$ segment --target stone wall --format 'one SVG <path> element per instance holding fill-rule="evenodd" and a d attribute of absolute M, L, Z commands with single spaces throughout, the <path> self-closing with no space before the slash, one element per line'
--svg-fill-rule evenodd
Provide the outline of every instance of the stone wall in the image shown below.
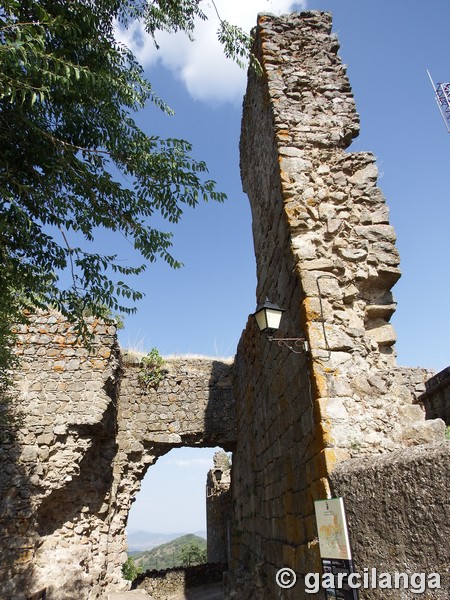
<path fill-rule="evenodd" d="M 231 463 L 227 454 L 223 452 L 216 452 L 213 458 L 214 464 L 214 468 L 209 471 L 207 476 L 206 491 L 207 544 L 207 560 L 211 563 L 227 563 L 229 559 L 229 551 L 231 531 L 231 515 L 232 511 L 231 496 Z"/>
<path fill-rule="evenodd" d="M 0 588 L 2 597 L 21 599 L 39 589 L 47 586 L 63 590 L 66 598 L 77 598 L 86 585 L 92 586 L 92 598 L 99 591 L 98 582 L 101 571 L 105 569 L 110 535 L 108 513 L 111 500 L 112 464 L 115 453 L 115 430 L 117 418 L 117 381 L 119 366 L 118 348 L 115 342 L 115 328 L 92 322 L 92 330 L 95 335 L 90 353 L 78 344 L 72 328 L 56 314 L 32 317 L 30 325 L 18 327 L 17 352 L 21 361 L 20 370 L 16 375 L 17 393 L 12 409 L 21 414 L 20 427 L 11 443 L 2 446 L 0 475 L 1 481 L 0 506 Z"/>
<path fill-rule="evenodd" d="M 294 354 L 261 336 L 251 316 L 241 339 L 235 362 L 238 440 L 233 462 L 233 534 L 231 566 L 229 576 L 229 598 L 247 599 L 280 597 L 274 574 L 282 566 L 291 567 L 300 577 L 320 569 L 313 501 L 331 496 L 329 473 L 343 460 L 395 451 L 405 446 L 430 442 L 443 437 L 443 422 L 424 420 L 422 409 L 412 404 L 412 376 L 395 367 L 395 333 L 389 321 L 396 306 L 390 289 L 400 276 L 398 255 L 385 201 L 377 183 L 377 169 L 374 156 L 368 152 L 347 153 L 345 149 L 358 133 L 358 118 L 346 73 L 337 53 L 340 44 L 331 32 L 331 17 L 329 13 L 310 12 L 279 17 L 259 15 L 254 50 L 264 69 L 262 78 L 250 71 L 243 111 L 241 142 L 241 168 L 243 185 L 251 203 L 258 283 L 257 303 L 267 298 L 285 308 L 278 337 L 304 336 L 310 345 L 310 354 Z M 302 585 L 283 591 L 282 598 L 304 598 Z"/>
<path fill-rule="evenodd" d="M 387 570 L 441 570 L 440 547 L 433 540 L 448 541 L 448 533 L 424 534 L 426 553 L 415 551 L 416 532 L 432 526 L 428 515 L 436 513 L 436 527 L 446 528 L 442 496 L 448 445 L 431 445 L 443 438 L 444 422 L 425 418 L 417 399 L 428 376 L 424 370 L 397 368 L 394 349 L 395 333 L 389 321 L 395 307 L 391 289 L 400 275 L 395 238 L 378 180 L 373 154 L 345 152 L 358 130 L 358 120 L 347 76 L 337 53 L 339 45 L 331 30 L 331 17 L 328 13 L 310 12 L 283 17 L 259 16 L 254 49 L 264 69 L 262 78 L 250 71 L 242 124 L 241 167 L 244 186 L 251 202 L 258 281 L 257 302 L 268 298 L 285 308 L 279 337 L 305 336 L 311 351 L 297 355 L 260 334 L 251 316 L 243 333 L 234 365 L 211 360 L 176 358 L 166 362 L 164 378 L 155 389 L 141 384 L 139 360 L 120 355 L 114 329 L 92 319 L 93 344 L 90 352 L 78 343 L 70 325 L 55 313 L 31 316 L 29 325 L 18 328 L 17 351 L 22 364 L 16 374 L 16 394 L 9 407 L 18 422 L 14 437 L 0 448 L 0 596 L 20 600 L 40 588 L 48 587 L 48 600 L 96 600 L 106 591 L 122 587 L 121 566 L 125 559 L 125 527 L 129 509 L 148 467 L 173 447 L 219 445 L 233 452 L 232 481 L 232 541 L 227 581 L 229 598 L 244 600 L 323 597 L 303 593 L 302 576 L 320 569 L 313 501 L 339 493 L 347 496 L 357 565 L 383 560 L 366 542 L 386 535 Z M 296 587 L 281 591 L 274 579 L 280 567 L 292 567 L 300 580 Z M 399 522 L 393 512 L 393 490 L 397 493 Z M 365 519 L 365 503 L 374 503 L 371 519 Z M 392 526 L 402 541 L 400 546 L 388 535 Z M 421 503 L 409 518 L 413 496 Z M 374 499 L 379 481 L 381 498 Z"/>
<path fill-rule="evenodd" d="M 220 446 L 226 450 L 233 450 L 236 438 L 234 406 L 232 391 L 231 364 L 209 359 L 175 359 L 165 361 L 166 376 L 156 389 L 143 389 L 138 379 L 140 367 L 137 361 L 124 367 L 121 380 L 118 409 L 117 453 L 114 462 L 114 510 L 111 516 L 116 553 L 111 556 L 114 548 L 110 549 L 108 560 L 108 569 L 114 572 L 117 581 L 124 560 L 123 553 L 125 541 L 124 532 L 126 521 L 133 499 L 148 468 L 158 458 L 176 447 L 211 447 Z"/>
<path fill-rule="evenodd" d="M 449 525 L 450 441 L 433 445 L 421 446 L 391 453 L 379 458 L 357 459 L 338 466 L 331 475 L 332 490 L 335 495 L 344 497 L 351 541 L 356 562 L 356 570 L 362 574 L 364 568 L 391 573 L 398 572 L 431 574 L 438 572 L 441 576 L 441 589 L 427 592 L 424 597 L 431 600 L 448 598 L 450 587 L 450 574 L 447 567 L 450 563 Z M 369 600 L 408 600 L 415 595 L 409 590 L 370 589 L 362 591 L 362 598 Z"/>
<path fill-rule="evenodd" d="M 16 376 L 17 392 L 12 409 L 16 415 L 21 413 L 21 422 L 13 440 L 1 446 L 0 461 L 0 597 L 21 600 L 38 589 L 48 587 L 48 600 L 91 600 L 99 597 L 106 588 L 125 587 L 121 577 L 121 566 L 125 560 L 125 526 L 130 507 L 148 467 L 173 448 L 181 446 L 221 446 L 229 450 L 234 447 L 235 429 L 230 371 L 232 365 L 205 359 L 175 359 L 165 362 L 166 374 L 157 389 L 145 389 L 139 382 L 139 363 L 132 360 L 122 361 L 115 337 L 115 329 L 92 320 L 91 327 L 95 336 L 90 353 L 79 344 L 71 326 L 57 314 L 43 314 L 31 317 L 30 324 L 19 328 L 17 348 L 21 364 Z"/>
<path fill-rule="evenodd" d="M 166 600 L 169 598 L 178 597 L 178 594 L 192 592 L 192 590 L 205 584 L 222 581 L 225 564 L 215 563 L 217 564 L 210 563 L 201 565 L 183 568 L 176 568 L 159 571 L 148 571 L 137 578 L 132 584 L 133 589 L 146 590 L 154 600 Z"/>

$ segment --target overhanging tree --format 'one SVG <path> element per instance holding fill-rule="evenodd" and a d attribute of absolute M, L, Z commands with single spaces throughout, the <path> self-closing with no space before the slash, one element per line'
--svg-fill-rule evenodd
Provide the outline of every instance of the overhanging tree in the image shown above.
<path fill-rule="evenodd" d="M 168 114 L 171 110 L 156 96 L 131 51 L 116 40 L 114 33 L 115 18 L 126 25 L 131 19 L 141 19 L 152 37 L 160 30 L 194 32 L 196 18 L 205 19 L 200 0 L 0 0 L 0 347 L 6 347 L 9 324 L 20 315 L 25 307 L 56 308 L 83 328 L 83 316 L 87 313 L 106 318 L 112 311 L 131 312 L 135 308 L 126 301 L 135 302 L 142 295 L 125 283 L 126 276 L 140 273 L 159 256 L 175 268 L 180 265 L 170 253 L 171 235 L 152 227 L 152 218 L 157 212 L 173 224 L 180 219 L 184 206 L 195 206 L 200 199 L 222 201 L 225 197 L 206 176 L 206 163 L 192 159 L 190 144 L 182 140 L 161 138 L 144 133 L 135 123 L 132 114 L 150 101 Z M 125 235 L 142 255 L 144 264 L 124 267 L 114 254 L 105 255 L 83 249 L 80 240 L 93 241 L 98 227 Z M 227 54 L 239 62 L 248 54 L 249 36 L 221 19 L 218 33 Z M 58 274 L 65 270 L 71 271 L 71 285 L 61 288 Z M 123 175 L 130 184 L 123 185 Z"/>

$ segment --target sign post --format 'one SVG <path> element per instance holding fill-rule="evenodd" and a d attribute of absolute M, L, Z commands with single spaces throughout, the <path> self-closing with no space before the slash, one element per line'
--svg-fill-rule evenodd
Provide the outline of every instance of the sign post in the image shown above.
<path fill-rule="evenodd" d="M 359 600 L 358 590 L 350 587 L 348 583 L 348 576 L 355 571 L 351 551 L 344 505 L 342 497 L 332 499 L 315 501 L 315 510 L 324 580 L 330 575 L 329 580 L 335 585 L 325 589 L 325 599 L 330 600 Z"/>

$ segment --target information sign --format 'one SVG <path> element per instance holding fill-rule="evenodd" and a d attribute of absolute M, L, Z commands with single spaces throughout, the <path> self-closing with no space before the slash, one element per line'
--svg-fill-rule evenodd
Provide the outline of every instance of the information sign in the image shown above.
<path fill-rule="evenodd" d="M 334 582 L 334 586 L 325 589 L 325 598 L 340 600 L 359 600 L 358 590 L 349 587 L 347 581 L 348 577 L 354 570 L 347 524 L 343 500 L 341 497 L 332 499 L 315 501 L 315 509 L 320 551 L 322 562 L 324 580 Z M 327 579 L 326 575 L 331 575 Z"/>

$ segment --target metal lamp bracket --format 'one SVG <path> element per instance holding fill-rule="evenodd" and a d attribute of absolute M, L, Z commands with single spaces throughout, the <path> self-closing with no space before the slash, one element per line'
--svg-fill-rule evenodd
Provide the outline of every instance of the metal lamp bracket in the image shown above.
<path fill-rule="evenodd" d="M 299 354 L 303 353 L 307 354 L 309 351 L 309 345 L 305 338 L 280 338 L 272 336 L 268 336 L 268 340 L 271 342 L 277 342 L 280 347 L 285 346 L 294 353 Z"/>

